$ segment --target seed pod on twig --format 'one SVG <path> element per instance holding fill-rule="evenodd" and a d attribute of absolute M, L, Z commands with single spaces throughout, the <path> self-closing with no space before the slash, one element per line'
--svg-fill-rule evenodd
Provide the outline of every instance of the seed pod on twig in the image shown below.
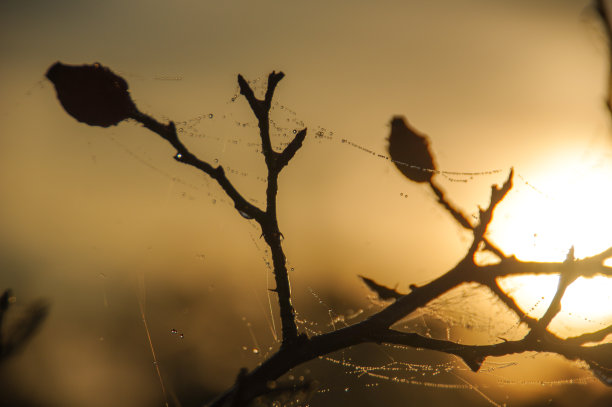
<path fill-rule="evenodd" d="M 54 84 L 58 98 L 65 110 L 77 120 L 93 126 L 107 127 L 114 125 L 131 116 L 137 110 L 129 94 L 127 82 L 107 68 L 98 63 L 77 66 L 67 65 L 57 62 L 49 68 L 45 76 Z"/>
<path fill-rule="evenodd" d="M 429 182 L 435 172 L 435 163 L 429 148 L 429 143 L 426 136 L 419 134 L 413 129 L 409 127 L 404 117 L 400 116 L 394 116 L 391 122 L 391 132 L 387 142 L 389 142 L 388 149 L 391 158 L 396 166 L 406 177 L 415 182 Z"/>

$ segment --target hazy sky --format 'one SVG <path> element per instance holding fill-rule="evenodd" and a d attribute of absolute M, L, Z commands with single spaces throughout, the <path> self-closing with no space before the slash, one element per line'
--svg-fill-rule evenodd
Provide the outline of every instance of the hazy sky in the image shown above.
<path fill-rule="evenodd" d="M 147 304 L 157 310 L 159 341 L 167 341 L 167 319 L 193 325 L 190 335 L 211 344 L 198 353 L 204 362 L 215 353 L 233 355 L 223 336 L 198 331 L 193 319 L 213 318 L 208 304 L 217 304 L 232 292 L 242 296 L 226 313 L 262 320 L 272 279 L 264 264 L 259 231 L 237 215 L 215 184 L 171 159 L 173 151 L 160 138 L 129 122 L 109 129 L 87 127 L 64 113 L 43 73 L 56 61 L 73 64 L 100 62 L 128 80 L 133 99 L 142 111 L 183 124 L 185 143 L 207 159 L 237 170 L 232 179 L 250 199 L 263 200 L 263 163 L 251 144 L 259 139 L 244 99 L 233 100 L 238 72 L 262 89 L 268 72 L 282 70 L 286 75 L 277 90 L 274 114 L 287 132 L 306 125 L 310 131 L 303 148 L 280 177 L 279 214 L 298 308 L 316 302 L 308 288 L 329 292 L 326 283 L 335 284 L 337 296 L 366 296 L 355 274 L 365 274 L 402 289 L 431 280 L 460 259 L 469 240 L 424 187 L 411 184 L 386 160 L 375 158 L 341 139 L 385 155 L 391 117 L 401 114 L 419 130 L 429 135 L 440 170 L 456 172 L 502 171 L 461 182 L 439 180 L 454 201 L 470 215 L 487 203 L 490 184 L 502 182 L 512 165 L 518 174 L 515 187 L 491 231 L 504 250 L 526 259 L 559 260 L 573 243 L 580 257 L 612 245 L 610 195 L 601 186 L 612 179 L 610 118 L 605 106 L 608 66 L 606 36 L 586 1 L 297 1 L 23 1 L 5 0 L 0 3 L 0 184 L 4 195 L 0 210 L 0 239 L 5 266 L 0 271 L 0 288 L 13 287 L 24 300 L 45 297 L 54 305 L 52 315 L 28 362 L 41 361 L 45 372 L 55 372 L 48 347 L 64 335 L 73 335 L 78 346 L 55 347 L 55 357 L 88 366 L 104 363 L 93 341 L 106 336 L 95 327 L 110 327 L 123 316 L 133 325 L 133 340 L 145 361 L 148 350 L 139 320 L 137 295 L 147 294 Z M 75 380 L 74 370 L 63 370 L 42 394 L 79 406 L 100 383 L 118 387 L 122 377 L 103 374 L 79 375 L 82 390 L 65 390 Z M 163 308 L 182 310 L 181 297 L 198 299 L 188 317 L 179 317 Z M 137 370 L 108 349 L 113 364 L 99 371 Z M 120 392 L 99 401 L 125 405 Z M 216 367 L 229 375 L 236 374 L 238 363 Z M 142 388 L 156 387 L 155 377 L 142 377 Z M 150 394 L 132 402 L 145 403 Z M 24 386 L 38 382 L 34 375 Z M 233 330 L 245 325 L 236 320 Z"/>

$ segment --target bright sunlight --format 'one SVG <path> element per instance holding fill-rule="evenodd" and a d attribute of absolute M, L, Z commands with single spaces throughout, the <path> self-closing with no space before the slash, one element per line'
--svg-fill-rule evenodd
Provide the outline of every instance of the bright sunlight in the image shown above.
<path fill-rule="evenodd" d="M 589 165 L 581 164 L 570 164 L 545 176 L 525 180 L 519 177 L 516 183 L 520 190 L 508 202 L 508 211 L 519 215 L 511 218 L 503 217 L 503 227 L 495 229 L 497 241 L 503 240 L 519 260 L 530 261 L 563 262 L 570 248 L 574 245 L 576 258 L 580 259 L 594 255 L 612 246 L 612 214 L 609 207 L 612 202 L 612 190 L 608 186 L 612 180 L 612 168 L 601 159 Z M 612 322 L 612 278 L 598 276 L 588 279 L 581 277 L 568 288 L 562 301 L 562 310 L 551 323 L 550 329 L 562 337 L 573 336 L 603 328 Z M 525 312 L 534 317 L 542 316 L 553 298 L 559 279 L 558 275 L 506 277 L 500 283 L 505 291 L 511 295 Z M 610 258 L 605 265 L 612 266 Z"/>

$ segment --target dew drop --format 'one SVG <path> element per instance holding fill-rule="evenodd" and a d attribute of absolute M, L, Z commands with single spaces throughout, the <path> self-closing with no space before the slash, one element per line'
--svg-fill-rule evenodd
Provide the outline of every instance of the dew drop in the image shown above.
<path fill-rule="evenodd" d="M 208 117 L 212 119 L 214 116 L 211 112 L 208 116 Z"/>
<path fill-rule="evenodd" d="M 182 159 L 182 154 L 178 153 L 177 153 L 175 157 L 175 158 L 179 160 Z"/>
<path fill-rule="evenodd" d="M 218 159 L 216 157 L 214 160 L 215 165 L 216 164 L 218 163 Z"/>
<path fill-rule="evenodd" d="M 184 338 L 184 334 L 182 333 L 178 336 L 182 339 Z"/>
<path fill-rule="evenodd" d="M 253 348 L 252 351 L 254 354 L 259 354 L 259 349 L 257 348 Z"/>
<path fill-rule="evenodd" d="M 252 219 L 254 218 L 245 212 L 239 210 L 240 215 L 244 218 L 247 219 Z"/>
<path fill-rule="evenodd" d="M 294 129 L 293 132 L 293 134 L 296 134 L 297 132 L 298 131 Z"/>
<path fill-rule="evenodd" d="M 291 271 L 294 271 L 295 270 L 294 267 L 291 267 Z"/>
<path fill-rule="evenodd" d="M 349 392 L 350 390 L 349 386 L 348 388 L 347 386 L 344 390 L 345 392 Z"/>
<path fill-rule="evenodd" d="M 246 351 L 247 349 L 247 347 L 246 346 L 242 346 L 242 350 Z"/>
<path fill-rule="evenodd" d="M 171 334 L 176 334 L 179 332 L 177 330 L 173 328 L 172 330 L 171 328 Z"/>

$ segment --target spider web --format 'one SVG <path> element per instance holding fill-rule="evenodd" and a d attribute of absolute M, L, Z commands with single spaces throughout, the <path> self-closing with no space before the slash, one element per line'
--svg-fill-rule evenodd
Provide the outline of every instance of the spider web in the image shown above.
<path fill-rule="evenodd" d="M 329 377 L 314 390 L 284 399 L 266 400 L 269 405 L 279 406 L 318 405 L 317 399 L 325 404 L 345 400 L 357 406 L 362 393 L 389 392 L 389 385 L 409 388 L 417 392 L 424 388 L 453 393 L 470 393 L 484 405 L 504 406 L 509 402 L 501 394 L 505 392 L 514 396 L 526 386 L 564 388 L 571 386 L 588 386 L 597 381 L 588 371 L 568 377 L 552 379 L 519 379 L 516 374 L 505 375 L 506 371 L 528 364 L 523 357 L 503 361 L 487 360 L 477 376 L 453 357 L 397 346 L 383 345 L 374 352 L 350 349 L 321 357 L 318 361 L 296 369 L 280 380 L 298 385 L 320 377 Z M 265 198 L 259 191 L 266 181 L 264 168 L 242 158 L 247 154 L 259 159 L 261 153 L 256 120 L 235 107 L 243 101 L 236 86 L 233 94 L 226 102 L 226 113 L 204 111 L 195 116 L 181 119 L 162 117 L 163 120 L 174 120 L 180 137 L 188 146 L 195 146 L 201 158 L 215 165 L 221 164 L 232 181 L 241 187 L 249 201 L 261 207 Z M 463 342 L 469 339 L 480 343 L 521 338 L 526 328 L 486 289 L 473 285 L 464 285 L 442 296 L 400 322 L 400 328 L 432 337 Z M 314 335 L 333 330 L 364 318 L 384 305 L 365 293 L 366 301 L 349 309 L 339 309 L 315 289 L 309 288 L 310 306 L 323 312 L 300 311 L 297 321 L 301 331 Z M 233 208 L 232 203 L 206 178 L 177 175 L 155 163 L 145 150 L 137 150 L 110 134 L 111 141 L 140 163 L 170 180 L 168 193 L 192 200 L 203 194 L 213 203 Z M 246 317 L 241 317 L 248 339 L 241 351 L 260 363 L 280 345 L 275 314 L 275 296 L 267 290 L 265 296 L 255 292 L 262 311 L 262 321 L 251 321 Z M 308 123 L 310 140 L 318 148 L 357 152 L 372 160 L 393 162 L 387 153 L 362 144 L 325 126 Z M 290 107 L 274 101 L 271 112 L 271 128 L 272 144 L 277 151 L 288 144 L 295 134 L 306 125 Z M 435 172 L 451 183 L 466 184 L 480 179 L 489 184 L 491 177 L 501 173 L 501 169 L 484 169 L 467 172 L 448 169 L 435 170 L 406 163 L 394 162 L 424 172 Z M 259 239 L 260 232 L 254 222 L 250 222 L 249 235 L 265 266 L 266 288 L 273 288 L 271 260 L 266 247 Z M 266 77 L 261 77 L 249 82 L 258 95 L 265 93 Z M 519 173 L 519 183 L 539 194 L 544 194 Z M 270 335 L 263 338 L 253 326 L 259 324 L 265 326 Z M 154 364 L 161 382 L 164 366 L 155 359 Z M 330 372 L 342 371 L 343 375 L 329 379 Z M 408 195 L 398 191 L 398 199 L 405 199 Z M 507 391 L 507 386 L 517 386 L 519 390 Z M 151 350 L 154 344 L 146 327 Z M 291 271 L 299 267 L 288 263 Z M 428 359 L 438 360 L 430 363 L 422 361 Z M 399 395 L 405 390 L 394 389 Z M 144 319 L 145 309 L 140 309 Z M 490 307 L 484 314 L 483 307 Z"/>

